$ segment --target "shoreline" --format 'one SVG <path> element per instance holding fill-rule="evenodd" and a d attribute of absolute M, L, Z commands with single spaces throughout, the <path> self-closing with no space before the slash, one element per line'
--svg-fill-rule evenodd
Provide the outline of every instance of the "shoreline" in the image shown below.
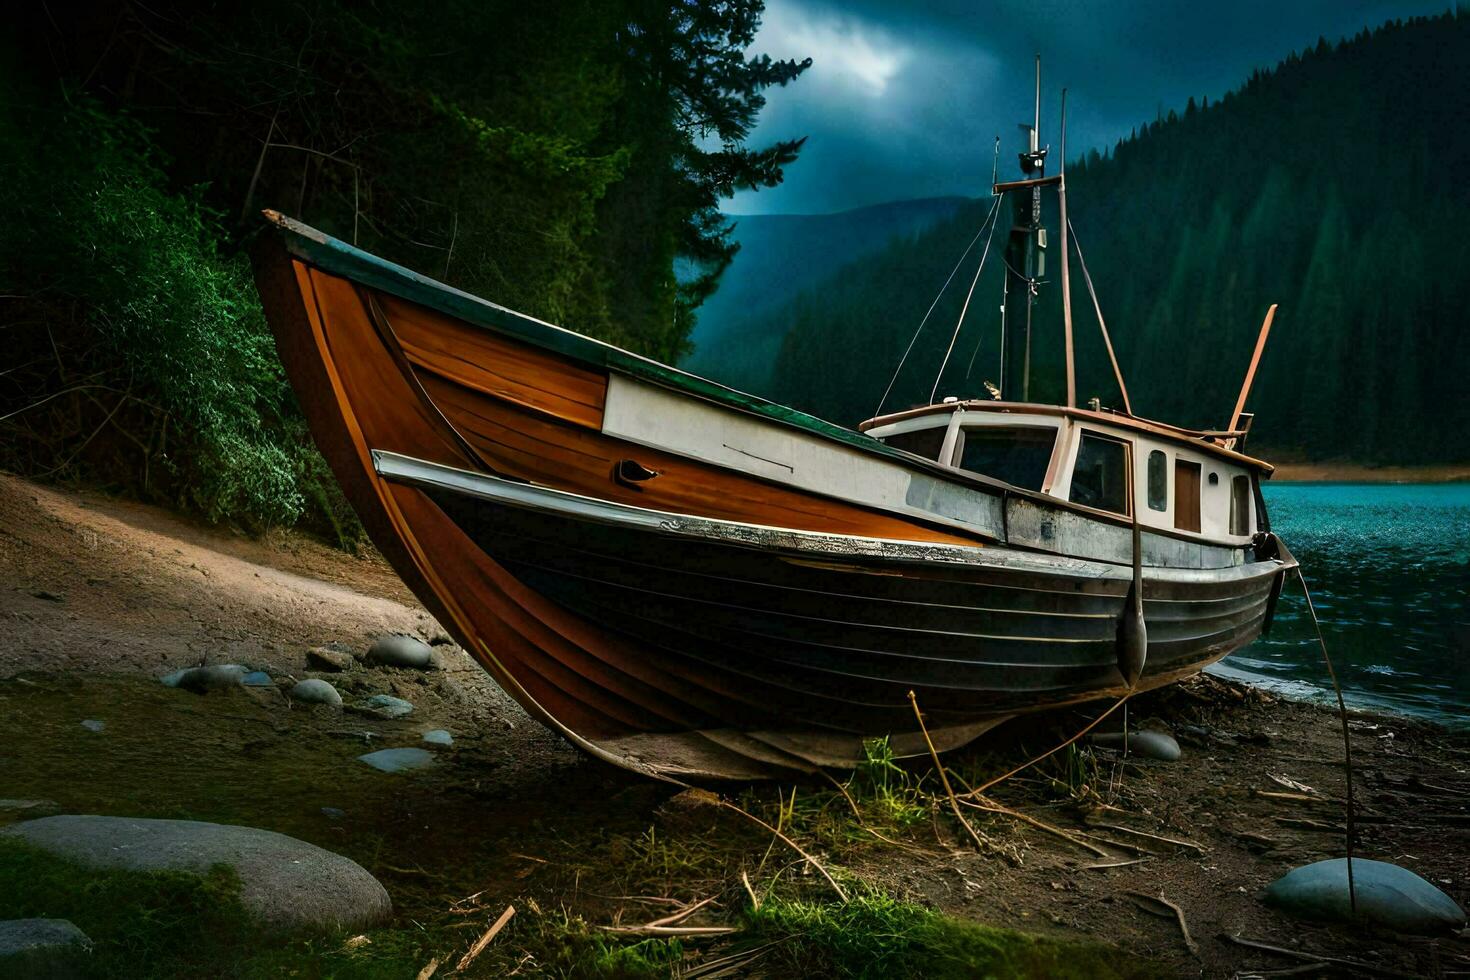
<path fill-rule="evenodd" d="M 1432 484 L 1470 482 L 1470 464 L 1439 464 L 1400 466 L 1382 466 L 1371 464 L 1339 462 L 1284 462 L 1277 464 L 1270 483 L 1294 482 L 1309 483 L 1318 482 Z"/>

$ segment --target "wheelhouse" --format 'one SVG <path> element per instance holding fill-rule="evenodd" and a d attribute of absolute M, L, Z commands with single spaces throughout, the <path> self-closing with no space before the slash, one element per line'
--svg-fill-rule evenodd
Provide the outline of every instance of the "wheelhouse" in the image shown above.
<path fill-rule="evenodd" d="M 1132 520 L 1149 529 L 1185 538 L 1235 546 L 1245 546 L 1268 527 L 1259 490 L 1259 480 L 1270 475 L 1270 466 L 1234 450 L 1215 434 L 1182 429 L 1109 412 L 993 402 L 950 402 L 872 419 L 859 428 L 887 445 L 955 469 L 1063 501 L 1083 511 Z"/>

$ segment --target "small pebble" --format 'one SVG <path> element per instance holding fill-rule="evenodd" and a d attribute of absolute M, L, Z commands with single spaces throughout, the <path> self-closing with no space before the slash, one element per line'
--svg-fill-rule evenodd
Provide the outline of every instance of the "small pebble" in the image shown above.
<path fill-rule="evenodd" d="M 82 727 L 94 733 L 101 733 L 106 726 L 104 721 L 92 719 L 88 719 L 81 722 Z"/>
<path fill-rule="evenodd" d="M 369 649 L 365 659 L 369 664 L 416 669 L 427 669 L 433 666 L 432 651 L 428 644 L 414 637 L 402 635 L 385 635 L 376 639 Z"/>
<path fill-rule="evenodd" d="M 436 729 L 425 732 L 422 737 L 422 742 L 427 745 L 443 748 L 453 747 L 453 737 L 449 731 L 441 729 Z"/>
<path fill-rule="evenodd" d="M 412 713 L 414 707 L 410 702 L 390 695 L 378 694 L 369 698 L 361 705 L 359 710 L 386 719 L 395 719 L 404 717 Z"/>
<path fill-rule="evenodd" d="M 318 670 L 333 672 L 340 672 L 349 669 L 354 662 L 353 656 L 349 653 L 328 647 L 317 647 L 309 650 L 306 655 L 308 667 Z"/>
<path fill-rule="evenodd" d="M 235 664 L 202 666 L 190 668 L 167 675 L 162 679 L 164 684 L 202 694 L 210 691 L 235 687 L 240 685 L 244 676 L 247 672 L 243 666 Z"/>
<path fill-rule="evenodd" d="M 433 754 L 421 748 L 394 748 L 380 750 L 360 756 L 359 760 L 378 770 L 391 773 L 427 768 L 435 762 Z"/>
<path fill-rule="evenodd" d="M 324 680 L 312 678 L 300 681 L 291 690 L 290 695 L 292 699 L 302 703 L 338 706 L 342 705 L 342 698 L 333 685 Z"/>

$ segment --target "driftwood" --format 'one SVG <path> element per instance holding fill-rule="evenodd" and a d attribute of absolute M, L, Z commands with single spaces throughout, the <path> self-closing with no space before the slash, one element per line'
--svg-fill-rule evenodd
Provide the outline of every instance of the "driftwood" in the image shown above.
<path fill-rule="evenodd" d="M 1189 848 L 1204 854 L 1206 850 L 1202 845 L 1189 841 L 1161 836 L 1147 832 L 1133 829 L 1125 826 L 1106 823 L 1095 823 L 1090 826 L 1138 836 L 1161 842 Z"/>
<path fill-rule="evenodd" d="M 986 851 L 988 840 L 984 840 L 964 816 L 962 812 L 945 770 L 938 756 L 937 751 L 927 731 L 914 691 L 910 690 L 908 694 L 915 715 L 948 798 L 952 812 L 974 841 L 977 850 Z"/>
<path fill-rule="evenodd" d="M 1250 948 L 1274 953 L 1297 959 L 1321 963 L 1337 964 L 1370 973 L 1409 980 L 1413 980 L 1414 975 L 1375 965 L 1364 961 L 1307 952 L 1274 945 L 1228 933 L 1221 933 L 1220 938 L 1235 944 Z"/>
<path fill-rule="evenodd" d="M 513 905 L 508 905 L 505 910 L 500 916 L 476 941 L 456 965 L 455 972 L 462 972 L 470 966 L 514 915 L 516 911 Z"/>

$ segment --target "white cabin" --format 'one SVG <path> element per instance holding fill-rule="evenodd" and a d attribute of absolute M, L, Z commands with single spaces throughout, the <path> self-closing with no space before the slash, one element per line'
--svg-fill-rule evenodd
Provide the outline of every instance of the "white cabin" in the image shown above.
<path fill-rule="evenodd" d="M 877 418 L 861 426 L 865 433 L 893 447 L 956 469 L 997 480 L 1114 517 L 1132 517 L 1136 511 L 1141 526 L 1173 535 L 1230 545 L 1246 545 L 1265 527 L 1257 503 L 1257 474 L 1270 471 L 1267 465 L 1216 443 L 1208 433 L 1197 433 L 1106 412 L 998 402 L 965 402 L 931 406 Z"/>

